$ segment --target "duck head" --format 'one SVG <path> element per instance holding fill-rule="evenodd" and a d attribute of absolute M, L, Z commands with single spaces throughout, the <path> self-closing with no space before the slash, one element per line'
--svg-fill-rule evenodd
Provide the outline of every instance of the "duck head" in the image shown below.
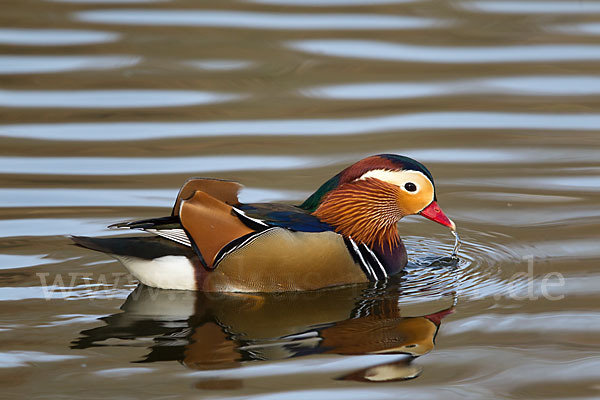
<path fill-rule="evenodd" d="M 311 212 L 322 221 L 332 226 L 339 233 L 356 241 L 375 247 L 391 249 L 400 244 L 396 224 L 404 216 L 418 214 L 443 225 L 454 231 L 457 227 L 443 212 L 437 204 L 433 177 L 424 165 L 410 158 L 392 154 L 380 154 L 363 159 L 348 167 L 325 183 L 299 207 Z"/>

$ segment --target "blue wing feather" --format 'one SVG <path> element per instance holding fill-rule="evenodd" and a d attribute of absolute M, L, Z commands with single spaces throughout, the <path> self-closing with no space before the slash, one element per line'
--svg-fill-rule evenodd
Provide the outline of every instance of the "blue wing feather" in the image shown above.
<path fill-rule="evenodd" d="M 333 231 L 334 229 L 329 225 L 321 221 L 315 216 L 304 210 L 295 206 L 282 204 L 264 203 L 256 204 L 243 204 L 237 207 L 246 213 L 247 216 L 261 220 L 271 226 L 281 227 L 295 231 L 310 232 L 314 232 Z"/>

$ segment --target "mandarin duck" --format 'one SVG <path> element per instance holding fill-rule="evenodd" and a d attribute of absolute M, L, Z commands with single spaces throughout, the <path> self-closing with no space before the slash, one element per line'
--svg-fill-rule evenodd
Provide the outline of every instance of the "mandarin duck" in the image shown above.
<path fill-rule="evenodd" d="M 392 154 L 382 154 L 365 158 L 351 165 L 330 179 L 299 206 L 274 203 L 242 204 L 238 199 L 238 193 L 242 187 L 239 183 L 217 179 L 191 178 L 181 187 L 170 216 L 115 224 L 109 227 L 141 230 L 154 234 L 150 236 L 118 238 L 71 237 L 77 245 L 109 254 L 118 259 L 142 283 L 148 286 L 166 289 L 201 290 L 211 292 L 272 292 L 309 290 L 385 279 L 401 271 L 407 263 L 407 253 L 397 230 L 397 223 L 403 216 L 419 214 L 455 231 L 455 224 L 442 212 L 437 203 L 433 177 L 424 165 L 410 158 Z"/>

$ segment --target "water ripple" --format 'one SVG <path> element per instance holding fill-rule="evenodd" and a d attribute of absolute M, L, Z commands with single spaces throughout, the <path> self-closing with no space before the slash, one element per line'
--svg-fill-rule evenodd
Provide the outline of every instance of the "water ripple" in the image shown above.
<path fill-rule="evenodd" d="M 485 1 L 469 1 L 460 3 L 460 7 L 470 11 L 479 11 L 489 13 L 514 14 L 581 14 L 600 13 L 600 2 L 590 1 L 491 1 L 487 0 Z"/>
<path fill-rule="evenodd" d="M 522 257 L 517 253 L 504 245 L 492 242 L 488 237 L 485 242 L 474 242 L 464 239 L 457 266 L 446 261 L 452 252 L 453 246 L 452 239 L 442 242 L 438 239 L 409 236 L 403 238 L 409 253 L 409 265 L 406 269 L 403 286 L 408 293 L 432 293 L 443 294 L 453 290 L 464 296 L 476 298 L 506 294 L 508 279 L 514 272 L 500 266 L 509 266 L 513 268 L 522 261 Z M 519 280 L 512 280 L 509 290 L 514 290 L 524 284 Z"/>
<path fill-rule="evenodd" d="M 219 156 L 159 158 L 114 158 L 110 157 L 102 158 L 96 157 L 0 157 L 0 173 L 21 174 L 54 174 L 77 175 L 127 175 L 138 174 L 142 175 L 155 174 L 198 173 L 253 170 L 276 170 L 306 167 L 312 165 L 320 159 L 313 157 L 308 157 L 257 155 L 253 156 L 242 155 L 228 156 L 222 155 Z"/>
<path fill-rule="evenodd" d="M 502 207 L 469 207 L 469 209 L 454 209 L 452 214 L 454 219 L 468 221 L 472 224 L 476 223 L 488 225 L 511 227 L 516 227 L 524 229 L 530 228 L 534 226 L 538 228 L 563 227 L 575 223 L 579 220 L 586 219 L 589 221 L 600 218 L 600 210 L 591 206 L 546 206 L 542 209 L 538 208 L 515 207 L 505 205 Z M 529 187 L 536 184 L 534 181 L 529 181 Z"/>
<path fill-rule="evenodd" d="M 394 4 L 409 3 L 421 0 L 246 0 L 247 2 L 252 3 L 285 6 L 312 7 L 341 7 L 348 6 L 371 5 Z"/>
<path fill-rule="evenodd" d="M 10 208 L 25 207 L 91 207 L 95 206 L 110 207 L 164 207 L 168 208 L 172 206 L 177 195 L 178 188 L 168 189 L 98 189 L 84 188 L 80 189 L 52 188 L 0 188 L 0 207 Z M 290 190 L 272 190 L 261 188 L 243 188 L 239 197 L 241 202 L 259 202 L 291 200 L 298 200 L 308 197 L 307 193 Z"/>
<path fill-rule="evenodd" d="M 131 4 L 152 3 L 157 3 L 168 2 L 172 0 L 44 0 L 50 2 L 62 3 L 83 4 Z"/>
<path fill-rule="evenodd" d="M 463 164 L 467 165 L 472 164 L 508 164 L 515 163 L 526 164 L 547 163 L 550 159 L 554 163 L 563 163 L 594 162 L 598 160 L 598 152 L 594 149 L 588 149 L 584 147 L 574 147 L 570 148 L 565 146 L 560 148 L 530 148 L 508 147 L 504 148 L 500 147 L 492 148 L 452 148 L 404 149 L 391 151 L 399 154 L 403 154 L 424 162 Z"/>
<path fill-rule="evenodd" d="M 483 333 L 510 334 L 509 335 L 528 333 L 526 332 L 536 333 L 543 332 L 549 326 L 554 327 L 553 331 L 581 334 L 583 332 L 588 332 L 597 334 L 600 330 L 600 316 L 597 312 L 573 311 L 566 312 L 541 312 L 534 315 L 527 313 L 496 314 L 492 313 L 481 315 L 472 316 L 462 319 L 460 323 L 453 324 L 451 323 L 444 327 L 445 335 L 459 335 L 468 332 L 477 331 Z M 583 321 L 587 322 L 584 324 L 580 323 Z"/>
<path fill-rule="evenodd" d="M 446 181 L 445 184 L 464 185 L 469 185 L 483 187 L 504 187 L 530 189 L 534 183 L 537 188 L 541 188 L 558 192 L 564 191 L 585 192 L 593 192 L 600 191 L 600 176 L 594 175 L 577 175 L 555 174 L 550 176 L 489 177 L 484 180 L 473 178 L 466 180 L 459 179 Z M 549 217 L 557 217 L 552 214 L 548 214 Z"/>
<path fill-rule="evenodd" d="M 570 34 L 596 35 L 600 35 L 600 23 L 593 23 L 592 22 L 588 23 L 568 24 L 554 26 L 553 29 L 561 33 Z"/>
<path fill-rule="evenodd" d="M 598 246 L 599 240 L 598 236 L 585 239 L 582 238 L 566 240 L 547 240 L 531 243 L 531 247 L 535 249 L 537 254 L 541 254 L 547 258 L 585 259 L 600 259 L 600 246 Z M 597 216 L 600 216 L 599 212 Z"/>
<path fill-rule="evenodd" d="M 0 207 L 14 208 L 19 207 L 89 207 L 93 206 L 114 207 L 124 207 L 131 206 L 140 207 L 144 206 L 163 207 L 171 207 L 178 190 L 160 189 L 92 189 L 88 188 L 80 189 L 18 188 L 0 188 Z"/>
<path fill-rule="evenodd" d="M 99 56 L 85 55 L 69 56 L 51 55 L 47 56 L 37 55 L 33 56 L 25 55 L 0 55 L 0 74 L 21 74 L 44 73 L 54 73 L 84 70 L 102 70 L 124 68 L 133 66 L 137 64 L 141 61 L 141 57 L 133 56 L 113 56 L 107 55 Z"/>
<path fill-rule="evenodd" d="M 600 76 L 518 76 L 516 77 L 493 77 L 478 79 L 447 81 L 409 82 L 386 82 L 349 84 L 319 87 L 301 90 L 302 94 L 308 97 L 335 99 L 362 100 L 369 99 L 396 99 L 456 95 L 488 94 L 562 96 L 600 95 Z"/>
<path fill-rule="evenodd" d="M 441 21 L 431 18 L 369 14 L 342 14 L 338 13 L 324 14 L 277 13 L 209 10 L 155 10 L 133 9 L 116 9 L 112 10 L 96 10 L 79 12 L 75 14 L 75 19 L 85 22 L 115 24 L 136 25 L 222 27 L 238 29 L 299 30 L 367 30 L 402 29 L 413 29 L 432 28 L 445 24 Z"/>
<path fill-rule="evenodd" d="M 362 40 L 332 39 L 326 40 L 317 39 L 287 42 L 290 49 L 310 53 L 330 56 L 380 60 L 462 64 L 467 63 L 505 63 L 512 62 L 571 61 L 600 60 L 600 46 L 594 45 L 560 44 L 534 45 L 497 46 L 423 46 L 377 41 Z"/>
<path fill-rule="evenodd" d="M 244 120 L 231 120 L 196 122 L 113 122 L 18 124 L 0 125 L 0 136 L 50 140 L 107 141 L 134 140 L 185 137 L 217 137 L 226 135 L 287 136 L 293 135 L 310 136 L 329 135 L 333 136 L 355 135 L 375 132 L 423 130 L 486 129 L 500 130 L 505 129 L 561 130 L 576 131 L 597 131 L 600 126 L 600 114 L 559 114 L 537 113 L 481 112 L 426 112 L 421 113 L 355 118 L 321 119 Z"/>
<path fill-rule="evenodd" d="M 54 29 L 28 29 L 6 28 L 0 28 L 0 44 L 5 44 L 23 46 L 57 46 L 78 45 L 104 43 L 117 41 L 120 37 L 118 33 L 96 31 L 80 30 Z"/>
<path fill-rule="evenodd" d="M 107 232 L 106 227 L 115 222 L 115 218 L 84 218 L 80 216 L 76 218 L 39 218 L 17 219 L 10 219 L 0 220 L 0 238 L 12 238 L 20 236 L 64 236 L 65 234 L 90 236 L 99 235 L 105 235 L 108 233 L 120 233 L 118 232 Z"/>
<path fill-rule="evenodd" d="M 106 90 L 50 91 L 0 90 L 0 107 L 14 107 L 29 108 L 36 107 L 59 108 L 131 108 L 154 107 L 172 107 L 209 104 L 230 101 L 242 98 L 238 95 L 211 92 L 178 90 L 155 90 L 146 89 L 142 90 Z"/>
<path fill-rule="evenodd" d="M 184 62 L 184 64 L 203 70 L 208 71 L 226 71 L 241 70 L 249 68 L 255 65 L 253 62 L 244 60 L 224 60 L 214 59 L 212 60 L 193 60 Z"/>
<path fill-rule="evenodd" d="M 40 255 L 20 255 L 0 254 L 0 270 L 5 269 L 15 269 L 33 266 L 37 266 L 51 263 L 56 262 L 56 260 Z M 5 235 L 0 236 L 1 237 Z"/>
<path fill-rule="evenodd" d="M 39 363 L 49 363 L 67 360 L 81 359 L 85 356 L 77 355 L 70 355 L 54 354 L 32 351 L 9 351 L 0 353 L 0 361 L 1 359 L 0 368 L 10 368 L 36 365 Z M 8 287 L 3 289 L 9 289 Z"/>

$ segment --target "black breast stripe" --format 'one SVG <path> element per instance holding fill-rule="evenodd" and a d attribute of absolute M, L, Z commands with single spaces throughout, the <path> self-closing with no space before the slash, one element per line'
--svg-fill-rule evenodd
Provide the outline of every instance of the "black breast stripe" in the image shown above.
<path fill-rule="evenodd" d="M 232 241 L 223 247 L 219 252 L 215 258 L 214 265 L 213 263 L 215 269 L 221 261 L 229 254 L 247 245 L 255 240 L 260 236 L 272 230 L 277 228 L 273 227 L 258 232 L 254 232 L 250 233 Z"/>
<path fill-rule="evenodd" d="M 344 238 L 344 242 L 348 251 L 354 260 L 354 262 L 358 264 L 364 273 L 370 281 L 376 281 L 383 278 L 379 278 L 376 271 L 371 264 L 369 255 L 366 251 L 362 251 L 358 244 L 351 238 Z"/>
<path fill-rule="evenodd" d="M 362 243 L 359 247 L 364 257 L 368 261 L 375 273 L 378 279 L 376 280 L 383 280 L 388 278 L 388 274 L 383 265 L 376 255 L 369 247 Z"/>

